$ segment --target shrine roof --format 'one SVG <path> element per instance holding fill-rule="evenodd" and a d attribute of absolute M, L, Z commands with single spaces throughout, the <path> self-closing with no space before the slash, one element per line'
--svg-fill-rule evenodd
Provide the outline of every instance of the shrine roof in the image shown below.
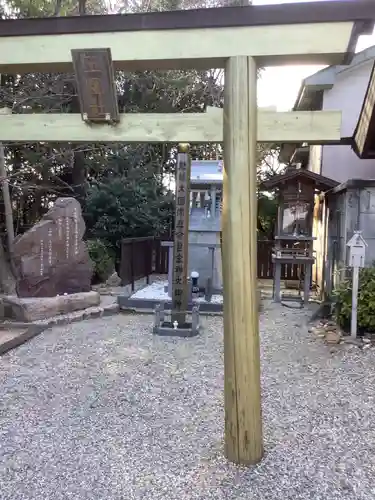
<path fill-rule="evenodd" d="M 317 111 L 324 110 L 323 103 L 323 96 L 325 91 L 333 88 L 337 78 L 347 72 L 352 72 L 356 67 L 360 68 L 363 63 L 374 60 L 375 56 L 375 45 L 356 53 L 352 60 L 350 65 L 335 65 L 329 66 L 309 76 L 302 81 L 295 103 L 292 109 L 294 111 Z M 280 162 L 285 163 L 294 162 L 298 163 L 302 149 L 302 143 L 286 143 L 281 146 L 279 158 Z M 347 137 L 341 137 L 340 145 L 350 145 L 360 157 L 359 150 L 355 146 L 355 138 L 353 139 L 357 132 L 356 130 Z"/>
<path fill-rule="evenodd" d="M 191 167 L 191 174 L 190 179 L 192 184 L 222 184 L 223 180 L 223 162 L 220 160 L 192 160 Z"/>
<path fill-rule="evenodd" d="M 168 11 L 128 14 L 78 16 L 70 17 L 58 17 L 0 20 L 0 37 L 38 35 L 128 31 L 182 29 L 213 28 L 251 26 L 282 25 L 335 22 L 357 22 L 356 28 L 353 33 L 348 52 L 353 52 L 359 36 L 371 32 L 375 19 L 375 2 L 368 0 L 332 0 L 323 2 L 288 3 L 272 5 L 257 5 Z"/>
<path fill-rule="evenodd" d="M 267 181 L 262 183 L 261 188 L 266 190 L 273 189 L 280 187 L 286 183 L 290 183 L 299 181 L 303 181 L 314 184 L 316 188 L 322 191 L 326 191 L 333 188 L 337 187 L 340 183 L 334 180 L 313 172 L 308 170 L 302 169 L 293 169 L 288 171 L 283 174 L 276 175 Z"/>

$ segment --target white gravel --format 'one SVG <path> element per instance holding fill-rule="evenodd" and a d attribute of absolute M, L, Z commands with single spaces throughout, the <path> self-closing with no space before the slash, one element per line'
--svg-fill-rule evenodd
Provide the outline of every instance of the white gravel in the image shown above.
<path fill-rule="evenodd" d="M 172 299 L 165 290 L 168 285 L 168 281 L 155 281 L 154 283 L 145 286 L 130 296 L 133 299 L 145 299 L 152 300 L 169 301 Z M 211 296 L 211 303 L 222 304 L 223 302 L 223 295 L 216 294 Z M 201 297 L 194 299 L 194 303 L 202 303 L 207 302 L 204 297 Z"/>
<path fill-rule="evenodd" d="M 153 337 L 151 333 L 152 316 L 115 316 L 54 328 L 0 358 L 0 500 L 7 500 L 188 500 L 294 500 L 373 499 L 375 495 L 375 429 L 374 422 L 375 352 L 372 348 L 364 352 L 351 346 L 334 352 L 306 330 L 306 312 L 266 305 L 267 311 L 261 316 L 264 419 L 266 456 L 259 466 L 246 469 L 227 463 L 222 454 L 223 410 L 223 372 L 222 319 L 218 317 L 203 318 L 204 332 L 200 337 L 185 339 Z"/>

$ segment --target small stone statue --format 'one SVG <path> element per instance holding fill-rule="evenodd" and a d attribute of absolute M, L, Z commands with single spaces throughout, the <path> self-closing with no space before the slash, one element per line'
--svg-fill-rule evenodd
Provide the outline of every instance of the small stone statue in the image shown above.
<path fill-rule="evenodd" d="M 211 212 L 211 208 L 212 202 L 210 194 L 207 191 L 205 194 L 204 204 L 205 212 L 205 216 L 208 218 L 210 218 Z"/>
<path fill-rule="evenodd" d="M 197 331 L 199 328 L 199 306 L 194 306 L 192 309 L 192 329 L 193 331 Z"/>
<path fill-rule="evenodd" d="M 161 306 L 162 305 L 158 304 L 155 306 L 154 325 L 157 329 L 160 326 L 161 322 Z"/>

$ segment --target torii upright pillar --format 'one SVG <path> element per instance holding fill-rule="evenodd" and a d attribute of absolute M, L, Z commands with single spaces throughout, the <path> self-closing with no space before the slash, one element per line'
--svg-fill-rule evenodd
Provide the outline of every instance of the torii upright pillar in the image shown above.
<path fill-rule="evenodd" d="M 225 402 L 225 452 L 228 459 L 236 463 L 251 464 L 258 462 L 262 458 L 263 452 L 261 409 L 259 335 L 257 284 L 257 242 L 256 155 L 257 133 L 257 67 L 254 58 L 243 56 L 228 58 L 225 69 L 224 118 L 224 173 L 222 226 L 223 238 L 224 326 Z"/>

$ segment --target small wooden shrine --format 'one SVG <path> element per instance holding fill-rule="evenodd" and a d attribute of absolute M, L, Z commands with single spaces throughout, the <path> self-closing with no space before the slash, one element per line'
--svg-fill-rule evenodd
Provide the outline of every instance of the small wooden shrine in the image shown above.
<path fill-rule="evenodd" d="M 267 190 L 277 190 L 278 202 L 278 213 L 275 238 L 275 245 L 272 255 L 272 260 L 274 264 L 274 290 L 273 295 L 274 301 L 279 302 L 287 300 L 296 300 L 296 296 L 281 296 L 281 274 L 282 266 L 286 264 L 297 265 L 299 270 L 298 275 L 301 290 L 303 284 L 303 299 L 299 296 L 304 305 L 308 303 L 310 294 L 312 271 L 315 260 L 313 249 L 313 241 L 317 238 L 313 237 L 313 219 L 315 194 L 326 191 L 337 186 L 337 182 L 305 169 L 289 168 L 284 174 L 278 175 L 263 183 L 263 188 Z"/>

